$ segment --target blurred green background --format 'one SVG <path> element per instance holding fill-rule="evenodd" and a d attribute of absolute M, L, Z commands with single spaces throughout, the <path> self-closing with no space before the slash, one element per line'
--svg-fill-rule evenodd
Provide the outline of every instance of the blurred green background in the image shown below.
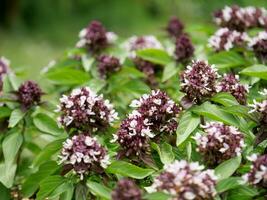
<path fill-rule="evenodd" d="M 163 34 L 163 28 L 166 24 L 170 16 L 175 15 L 179 17 L 185 23 L 187 28 L 204 24 L 208 25 L 212 25 L 212 20 L 211 13 L 215 10 L 223 7 L 227 5 L 237 4 L 243 6 L 253 5 L 254 6 L 267 6 L 266 0 L 237 0 L 233 1 L 227 0 L 163 0 L 0 0 L 0 55 L 4 56 L 11 60 L 13 68 L 19 69 L 26 69 L 24 76 L 33 79 L 38 80 L 38 74 L 41 68 L 46 65 L 51 60 L 60 57 L 64 52 L 64 50 L 71 47 L 76 43 L 79 30 L 87 25 L 91 20 L 96 19 L 101 21 L 107 28 L 107 30 L 111 30 L 123 37 L 127 37 L 136 34 L 147 34 L 151 33 Z"/>

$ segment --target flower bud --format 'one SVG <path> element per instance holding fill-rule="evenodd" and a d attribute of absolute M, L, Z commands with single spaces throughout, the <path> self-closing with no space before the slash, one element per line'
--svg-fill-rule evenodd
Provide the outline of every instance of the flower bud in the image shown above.
<path fill-rule="evenodd" d="M 250 172 L 244 175 L 243 177 L 244 181 L 256 186 L 267 188 L 267 156 L 266 154 L 258 157 L 255 155 L 254 155 L 251 157 L 253 162 L 252 163 Z"/>
<path fill-rule="evenodd" d="M 18 100 L 22 107 L 22 108 L 27 110 L 28 109 L 35 105 L 39 104 L 41 100 L 41 95 L 43 94 L 38 84 L 33 81 L 27 81 L 20 85 L 20 86 L 17 92 Z"/>
<path fill-rule="evenodd" d="M 184 26 L 182 22 L 175 16 L 174 16 L 172 17 L 171 17 L 166 28 L 166 30 L 170 36 L 175 38 L 180 36 L 183 32 Z"/>
<path fill-rule="evenodd" d="M 239 77 L 238 75 L 230 74 L 225 74 L 223 78 L 219 83 L 217 86 L 217 92 L 228 92 L 233 95 L 240 104 L 245 105 L 246 103 L 246 98 L 249 91 L 248 87 L 247 85 L 243 85 L 239 83 Z"/>
<path fill-rule="evenodd" d="M 175 58 L 177 62 L 187 62 L 193 56 L 194 52 L 194 47 L 191 41 L 191 40 L 187 34 L 183 34 L 176 38 L 175 49 Z"/>
<path fill-rule="evenodd" d="M 119 59 L 113 56 L 103 55 L 102 55 L 97 58 L 98 62 L 98 70 L 101 78 L 106 78 L 113 73 L 120 70 L 121 69 L 121 65 Z"/>
<path fill-rule="evenodd" d="M 140 200 L 142 199 L 141 194 L 142 194 L 141 191 L 133 181 L 129 179 L 122 179 L 118 181 L 117 186 L 113 191 L 112 194 L 112 200 Z"/>

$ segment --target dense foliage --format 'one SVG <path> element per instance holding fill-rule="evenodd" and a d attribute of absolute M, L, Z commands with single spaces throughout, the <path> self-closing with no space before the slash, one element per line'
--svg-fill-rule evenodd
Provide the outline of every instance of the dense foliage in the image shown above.
<path fill-rule="evenodd" d="M 50 83 L 44 92 L 38 84 L 32 81 L 23 81 L 16 75 L 7 59 L 1 57 L 0 64 L 1 90 L 0 124 L 1 132 L 0 194 L 2 199 L 55 199 L 66 200 L 105 199 L 120 200 L 211 199 L 267 199 L 267 193 L 267 100 L 267 90 L 266 86 L 267 74 L 267 31 L 267 9 L 250 7 L 226 7 L 214 13 L 214 20 L 218 27 L 211 36 L 210 29 L 201 28 L 211 37 L 207 42 L 193 43 L 185 25 L 177 17 L 172 17 L 165 27 L 165 35 L 160 40 L 153 35 L 133 36 L 125 40 L 120 38 L 115 33 L 108 31 L 99 21 L 93 21 L 80 32 L 76 47 L 67 51 L 64 57 L 52 62 L 41 71 L 40 75 Z"/>

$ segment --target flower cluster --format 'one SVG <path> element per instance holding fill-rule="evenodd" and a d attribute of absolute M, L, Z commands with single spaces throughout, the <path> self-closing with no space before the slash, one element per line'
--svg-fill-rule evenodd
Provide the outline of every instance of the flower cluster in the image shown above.
<path fill-rule="evenodd" d="M 20 86 L 17 92 L 16 92 L 18 99 L 19 103 L 21 104 L 22 108 L 23 109 L 27 110 L 28 109 L 35 105 L 39 104 L 41 100 L 41 96 L 43 93 L 38 84 L 33 81 L 27 81 L 20 85 Z"/>
<path fill-rule="evenodd" d="M 77 135 L 74 135 L 71 139 L 67 139 L 63 144 L 63 148 L 60 155 L 59 154 L 60 163 L 62 163 L 66 165 L 71 165 L 75 172 L 81 176 L 81 179 L 83 179 L 83 176 L 88 173 L 94 168 L 100 168 L 98 167 L 106 168 L 109 163 L 109 157 L 105 148 L 104 148 L 97 142 L 96 138 L 91 137 L 87 134 L 81 134 Z"/>
<path fill-rule="evenodd" d="M 267 156 L 266 154 L 259 157 L 255 154 L 252 154 L 248 159 L 253 162 L 252 163 L 250 172 L 244 175 L 243 177 L 244 181 L 250 183 L 250 184 L 266 188 L 267 186 Z"/>
<path fill-rule="evenodd" d="M 112 200 L 140 200 L 142 199 L 141 194 L 142 196 L 142 192 L 141 191 L 133 181 L 129 179 L 122 179 L 118 181 L 117 186 L 113 191 L 112 194 Z"/>
<path fill-rule="evenodd" d="M 106 30 L 100 22 L 96 21 L 92 21 L 88 26 L 88 27 L 81 30 L 79 34 L 79 37 L 80 39 L 76 45 L 76 46 L 80 48 L 84 47 L 88 49 L 91 52 L 95 53 L 101 50 L 106 48 L 107 46 L 115 41 L 117 37 L 113 32 L 107 32 Z"/>
<path fill-rule="evenodd" d="M 0 60 L 0 76 L 2 76 L 2 75 L 7 73 L 9 69 L 10 61 L 4 57 L 1 57 Z"/>
<path fill-rule="evenodd" d="M 203 126 L 206 135 L 202 135 L 198 132 L 194 138 L 198 146 L 197 150 L 203 155 L 206 163 L 211 166 L 216 166 L 224 161 L 237 156 L 241 155 L 242 148 L 245 146 L 244 141 L 244 137 L 242 133 L 238 131 L 234 126 L 228 126 L 218 122 L 210 122 Z"/>
<path fill-rule="evenodd" d="M 232 94 L 240 104 L 245 105 L 246 103 L 246 99 L 248 91 L 249 93 L 248 87 L 247 85 L 243 85 L 239 83 L 239 77 L 238 75 L 230 74 L 225 74 L 223 78 L 219 83 L 217 86 L 217 92 L 228 92 Z"/>
<path fill-rule="evenodd" d="M 80 89 L 74 89 L 69 96 L 64 95 L 60 100 L 60 104 L 58 107 L 58 111 L 61 111 L 61 115 L 58 120 L 60 124 L 67 128 L 75 128 L 81 130 L 91 131 L 95 132 L 99 129 L 107 128 L 117 118 L 117 114 L 113 108 L 113 106 L 108 100 L 104 100 L 102 95 L 98 95 L 89 88 L 88 87 L 84 87 Z"/>
<path fill-rule="evenodd" d="M 160 42 L 156 37 L 151 35 L 146 35 L 148 36 L 139 36 L 141 37 L 134 36 L 130 38 L 129 39 L 126 44 L 126 48 L 128 51 L 132 51 L 144 49 L 161 49 L 163 48 L 161 43 Z M 135 57 L 135 55 L 132 56 Z"/>
<path fill-rule="evenodd" d="M 125 47 L 128 51 L 129 52 L 129 56 L 132 60 L 137 69 L 144 73 L 146 76 L 146 81 L 151 88 L 157 87 L 157 83 L 155 75 L 157 68 L 160 68 L 159 65 L 153 63 L 142 59 L 138 57 L 137 57 L 135 52 L 136 50 L 149 49 L 163 49 L 162 44 L 158 41 L 156 37 L 149 35 L 147 36 L 142 36 L 138 37 L 134 36 L 129 39 L 125 45 Z"/>
<path fill-rule="evenodd" d="M 213 65 L 209 65 L 207 62 L 203 61 L 192 61 L 192 65 L 191 66 L 187 66 L 187 69 L 181 73 L 180 79 L 181 81 L 180 88 L 181 86 L 181 91 L 186 93 L 187 98 L 196 103 L 197 103 L 201 102 L 204 98 L 211 97 L 216 91 L 216 81 L 219 76 L 217 72 L 217 70 Z"/>
<path fill-rule="evenodd" d="M 231 30 L 227 28 L 221 28 L 217 30 L 214 35 L 209 38 L 209 42 L 208 46 L 213 48 L 216 51 L 221 51 L 223 50 L 228 51 L 234 47 L 240 47 L 244 46 L 244 43 L 248 40 L 248 36 L 246 33 L 235 31 L 237 30 Z"/>
<path fill-rule="evenodd" d="M 253 50 L 256 56 L 261 62 L 266 63 L 267 59 L 267 31 L 262 31 L 264 32 L 259 32 L 257 36 L 251 39 L 249 43 L 249 48 L 250 46 Z"/>
<path fill-rule="evenodd" d="M 155 88 L 158 84 L 155 76 L 157 69 L 161 67 L 160 66 L 148 61 L 142 59 L 138 57 L 137 57 L 133 59 L 133 63 L 135 64 L 136 68 L 145 74 L 146 78 L 146 82 L 151 88 Z"/>
<path fill-rule="evenodd" d="M 267 100 L 263 100 L 262 102 L 256 102 L 256 100 L 253 101 L 254 104 L 249 105 L 253 108 L 250 112 L 250 113 L 254 112 L 258 112 L 260 115 L 260 122 L 264 124 L 267 124 Z"/>
<path fill-rule="evenodd" d="M 98 62 L 98 70 L 101 77 L 102 78 L 106 78 L 111 74 L 115 72 L 120 70 L 121 69 L 121 65 L 119 59 L 113 56 L 106 55 L 102 55 L 97 58 Z"/>
<path fill-rule="evenodd" d="M 203 170 L 205 166 L 202 166 L 195 162 L 190 163 L 186 161 L 182 160 L 180 161 L 175 161 L 174 163 L 164 166 L 164 170 L 159 176 L 155 178 L 154 182 L 151 187 L 153 191 L 161 191 L 170 194 L 173 198 L 171 199 L 175 200 L 179 199 L 180 200 L 205 199 L 210 200 L 215 198 L 216 192 L 215 187 L 217 178 L 214 174 L 214 170 Z"/>
<path fill-rule="evenodd" d="M 178 125 L 175 119 L 178 115 L 181 109 L 178 105 L 176 105 L 174 101 L 170 99 L 170 98 L 166 93 L 159 90 L 152 90 L 151 94 L 149 95 L 146 94 L 142 96 L 139 100 L 133 100 L 130 106 L 135 108 L 144 118 L 148 120 L 149 125 L 151 129 L 154 133 L 158 132 L 162 132 L 173 133 L 177 129 L 177 125 Z"/>
<path fill-rule="evenodd" d="M 5 58 L 6 57 L 1 57 L 0 60 L 0 91 L 2 91 L 3 85 L 2 78 L 3 80 L 3 75 L 7 73 L 9 70 L 10 61 Z"/>
<path fill-rule="evenodd" d="M 185 62 L 187 61 L 193 56 L 194 52 L 194 47 L 191 41 L 191 40 L 187 34 L 181 34 L 180 36 L 176 38 L 175 49 L 175 58 L 177 61 L 178 62 Z"/>
<path fill-rule="evenodd" d="M 184 27 L 183 23 L 175 16 L 172 16 L 170 19 L 166 28 L 166 30 L 170 36 L 175 38 L 179 36 L 183 33 Z"/>
<path fill-rule="evenodd" d="M 139 156 L 143 153 L 148 152 L 148 144 L 150 139 L 154 138 L 155 135 L 164 132 L 169 133 L 173 133 L 177 128 L 178 124 L 175 118 L 180 113 L 180 109 L 164 92 L 157 90 L 159 91 L 154 91 L 149 95 L 145 94 L 138 100 L 134 100 L 131 104 L 131 106 L 136 108 L 122 123 L 119 130 L 115 136 L 114 134 L 114 141 L 118 142 L 124 151 L 126 156 L 135 155 Z"/>
<path fill-rule="evenodd" d="M 128 157 L 132 155 L 138 155 L 136 156 L 142 155 L 142 154 L 147 152 L 149 147 L 148 143 L 149 139 L 154 137 L 154 135 L 149 127 L 149 123 L 147 119 L 144 119 L 144 118 L 139 112 L 134 110 L 127 118 L 122 121 L 119 131 L 115 134 L 113 135 L 114 137 L 114 142 L 116 141 L 119 143 L 123 150 L 124 154 Z"/>
<path fill-rule="evenodd" d="M 246 7 L 242 8 L 238 6 L 235 5 L 231 7 L 227 6 L 223 9 L 219 10 L 214 13 L 214 19 L 217 25 L 221 26 L 222 27 L 227 27 L 234 30 L 243 31 L 249 28 L 260 27 L 267 27 L 267 12 L 264 8 Z"/>

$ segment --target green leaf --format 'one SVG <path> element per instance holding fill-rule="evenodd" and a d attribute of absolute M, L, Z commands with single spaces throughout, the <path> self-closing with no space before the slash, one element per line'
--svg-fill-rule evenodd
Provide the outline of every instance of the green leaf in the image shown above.
<path fill-rule="evenodd" d="M 13 110 L 10 116 L 9 123 L 8 127 L 11 128 L 15 127 L 19 122 L 24 117 L 26 113 L 22 112 L 21 109 L 17 109 Z"/>
<path fill-rule="evenodd" d="M 239 105 L 239 104 L 235 98 L 235 96 L 234 98 L 231 94 L 223 92 L 222 93 L 218 93 L 211 98 L 212 101 L 223 105 L 227 107 L 230 106 Z"/>
<path fill-rule="evenodd" d="M 49 161 L 47 162 L 46 162 L 40 166 L 38 171 L 27 178 L 22 186 L 22 193 L 24 197 L 28 197 L 32 196 L 39 186 L 39 184 L 42 180 L 46 178 L 50 175 L 52 174 L 60 168 L 58 164 L 54 161 Z"/>
<path fill-rule="evenodd" d="M 33 163 L 33 167 L 36 167 L 40 165 L 50 159 L 51 156 L 53 155 L 62 148 L 62 143 L 66 140 L 64 139 L 61 139 L 54 141 L 50 143 L 46 146 L 44 148 L 38 155 L 34 160 Z"/>
<path fill-rule="evenodd" d="M 240 177 L 230 177 L 225 179 L 224 179 L 218 182 L 216 186 L 216 190 L 218 193 L 222 193 L 228 190 L 233 189 L 241 185 L 242 183 L 242 178 Z"/>
<path fill-rule="evenodd" d="M 11 109 L 7 107 L 1 106 L 0 109 L 0 119 L 6 118 L 10 116 L 11 112 Z"/>
<path fill-rule="evenodd" d="M 16 157 L 17 154 L 23 142 L 23 137 L 20 132 L 16 132 L 9 134 L 4 140 L 2 145 L 5 162 L 6 165 L 8 166 L 12 164 L 15 161 Z"/>
<path fill-rule="evenodd" d="M 10 192 L 9 189 L 7 189 L 1 182 L 0 184 L 0 188 L 1 200 L 11 200 Z"/>
<path fill-rule="evenodd" d="M 118 85 L 118 90 L 127 94 L 128 92 L 129 94 L 136 93 L 141 94 L 146 93 L 150 90 L 149 88 L 144 82 L 136 80 L 132 80 L 128 81 L 123 85 Z"/>
<path fill-rule="evenodd" d="M 147 61 L 149 61 L 153 63 L 162 65 L 166 65 L 171 62 L 172 62 L 172 58 L 170 57 L 166 51 L 159 49 L 141 49 L 143 50 L 139 50 L 136 52 L 137 56 Z"/>
<path fill-rule="evenodd" d="M 135 165 L 122 161 L 113 161 L 106 170 L 108 173 L 117 174 L 124 176 L 133 178 L 138 179 L 142 179 L 150 175 L 154 172 L 154 170 L 146 168 L 141 168 Z"/>
<path fill-rule="evenodd" d="M 70 190 L 71 191 L 73 191 L 74 188 L 72 183 L 70 182 L 64 182 L 54 190 L 48 197 L 48 199 L 54 199 L 60 197 L 61 195 L 62 194 Z M 64 200 L 66 200 L 65 198 Z"/>
<path fill-rule="evenodd" d="M 184 113 L 181 119 L 180 119 L 178 128 L 176 132 L 177 136 L 176 145 L 178 146 L 180 145 L 189 137 L 192 132 L 196 129 L 200 122 L 200 117 L 195 115 L 188 111 L 189 112 Z"/>
<path fill-rule="evenodd" d="M 91 181 L 87 181 L 87 185 L 91 193 L 95 195 L 96 196 L 109 200 L 111 199 L 111 192 L 112 190 L 102 184 L 95 182 Z"/>
<path fill-rule="evenodd" d="M 62 194 L 61 193 L 60 200 L 72 200 L 74 192 L 74 188 L 73 184 L 71 188 L 70 188 Z"/>
<path fill-rule="evenodd" d="M 57 175 L 53 175 L 55 176 L 50 176 L 43 180 L 40 184 L 40 189 L 38 193 L 37 192 L 37 196 L 36 200 L 43 200 L 47 198 L 52 192 L 62 184 L 64 183 L 65 179 L 64 177 Z"/>
<path fill-rule="evenodd" d="M 161 192 L 155 192 L 153 193 L 152 193 L 144 195 L 144 199 L 147 200 L 169 200 L 171 196 L 168 194 Z"/>
<path fill-rule="evenodd" d="M 215 173 L 218 177 L 219 180 L 221 180 L 225 179 L 229 177 L 237 170 L 240 165 L 241 161 L 241 157 L 239 156 L 232 158 L 226 161 L 225 161 L 215 168 Z"/>
<path fill-rule="evenodd" d="M 46 78 L 48 79 L 55 84 L 60 85 L 81 85 L 89 81 L 90 78 L 88 74 L 82 71 L 74 69 L 68 68 L 57 68 L 59 69 L 52 70 L 45 74 Z"/>
<path fill-rule="evenodd" d="M 256 188 L 254 188 L 247 186 L 243 185 L 245 186 L 239 186 L 239 187 L 232 190 L 231 191 L 227 197 L 227 200 L 252 200 L 254 196 L 258 195 L 259 194 Z"/>
<path fill-rule="evenodd" d="M 163 71 L 162 82 L 164 82 L 168 80 L 172 77 L 178 73 L 179 69 L 176 65 L 176 63 L 172 62 L 170 63 L 169 63 L 165 66 Z"/>
<path fill-rule="evenodd" d="M 256 122 L 258 121 L 258 118 L 256 113 L 249 113 L 250 109 L 249 107 L 241 105 L 235 105 L 233 106 L 225 107 L 224 110 L 226 112 L 237 115 L 241 117 L 247 117 L 251 119 Z"/>
<path fill-rule="evenodd" d="M 258 65 L 254 65 L 246 68 L 239 73 L 249 76 L 256 77 L 266 80 L 267 80 L 267 67 L 265 65 L 261 65 L 259 63 Z"/>
<path fill-rule="evenodd" d="M 121 70 L 120 70 L 118 74 L 114 74 L 112 77 L 113 79 L 113 77 L 117 79 L 119 79 L 119 77 L 122 78 L 128 77 L 131 78 L 141 78 L 145 76 L 144 73 L 143 73 L 134 67 L 123 66 Z"/>
<path fill-rule="evenodd" d="M 151 147 L 155 150 L 156 150 L 160 157 L 161 162 L 164 164 L 168 164 L 173 162 L 175 158 L 175 156 L 172 150 L 172 146 L 169 144 L 165 142 L 162 144 L 160 146 L 153 142 L 152 141 Z"/>
<path fill-rule="evenodd" d="M 223 52 L 216 53 L 209 57 L 209 63 L 215 64 L 216 66 L 216 68 L 221 69 L 231 68 L 240 67 L 247 63 L 246 62 L 246 61 L 241 55 L 234 51 L 221 51 Z"/>
<path fill-rule="evenodd" d="M 106 81 L 99 79 L 92 79 L 85 85 L 88 86 L 93 90 L 93 91 L 98 92 L 106 85 Z"/>
<path fill-rule="evenodd" d="M 21 82 L 16 76 L 14 73 L 8 73 L 8 78 L 11 85 L 14 91 L 17 91 Z"/>
<path fill-rule="evenodd" d="M 75 200 L 87 200 L 87 197 L 88 189 L 86 185 L 82 183 L 80 183 L 76 185 L 75 190 Z"/>
<path fill-rule="evenodd" d="M 36 127 L 41 131 L 45 133 L 52 134 L 50 135 L 55 135 L 55 136 L 63 134 L 64 131 L 58 127 L 58 126 L 54 119 L 53 119 L 47 115 L 43 113 L 39 113 L 33 118 L 33 122 Z"/>
<path fill-rule="evenodd" d="M 88 55 L 82 55 L 82 61 L 83 67 L 86 72 L 89 72 L 95 60 L 95 58 L 93 57 L 88 57 Z"/>
<path fill-rule="evenodd" d="M 237 127 L 241 126 L 240 125 L 237 119 L 232 115 L 226 112 L 218 106 L 210 103 L 211 102 L 206 102 L 201 105 L 192 109 L 192 112 L 198 114 L 198 115 L 202 115 L 216 121 L 220 121 L 228 125 L 232 125 Z"/>
<path fill-rule="evenodd" d="M 14 180 L 16 172 L 17 166 L 16 164 L 11 164 L 1 163 L 0 166 L 0 183 L 1 181 L 3 185 L 8 188 L 11 188 L 13 185 Z"/>

